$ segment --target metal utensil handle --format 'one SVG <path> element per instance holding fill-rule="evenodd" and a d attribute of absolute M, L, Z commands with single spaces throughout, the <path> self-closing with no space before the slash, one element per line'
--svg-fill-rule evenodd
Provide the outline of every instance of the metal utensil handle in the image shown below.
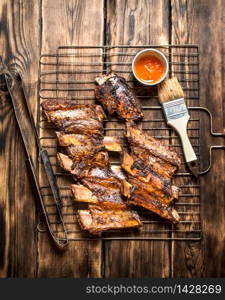
<path fill-rule="evenodd" d="M 61 200 L 55 176 L 50 162 L 47 150 L 41 150 L 40 154 L 42 159 L 49 183 L 52 191 L 56 206 L 59 218 L 61 218 Z"/>
<path fill-rule="evenodd" d="M 32 183 L 33 187 L 35 190 L 36 195 L 39 201 L 38 202 L 39 205 L 41 205 L 41 208 L 47 225 L 48 231 L 54 243 L 59 249 L 63 249 L 68 245 L 68 241 L 67 234 L 65 236 L 64 240 L 58 239 L 55 235 L 51 227 L 50 220 L 49 222 L 48 214 L 44 205 L 43 201 L 43 197 L 40 191 L 39 183 L 38 182 L 33 165 L 29 157 L 26 161 L 27 162 L 28 170 L 31 176 L 29 177 L 32 179 Z"/>

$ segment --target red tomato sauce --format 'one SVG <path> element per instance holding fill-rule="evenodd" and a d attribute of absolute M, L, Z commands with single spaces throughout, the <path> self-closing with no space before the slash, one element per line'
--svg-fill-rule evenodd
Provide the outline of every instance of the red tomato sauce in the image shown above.
<path fill-rule="evenodd" d="M 164 74 L 165 70 L 165 68 L 162 61 L 158 58 L 152 55 L 146 55 L 137 60 L 136 64 L 135 62 L 134 70 L 137 77 L 142 80 L 147 81 L 150 83 L 153 83 L 159 81 Z"/>

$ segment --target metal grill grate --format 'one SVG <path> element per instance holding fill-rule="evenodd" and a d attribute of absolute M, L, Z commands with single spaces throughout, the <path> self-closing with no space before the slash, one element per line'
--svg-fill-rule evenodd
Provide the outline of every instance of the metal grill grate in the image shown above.
<path fill-rule="evenodd" d="M 177 148 L 183 159 L 183 154 L 178 136 L 165 123 L 161 107 L 159 105 L 155 88 L 144 87 L 135 81 L 131 74 L 131 62 L 137 51 L 147 48 L 156 48 L 164 52 L 169 61 L 169 74 L 177 76 L 185 92 L 187 105 L 189 106 L 191 117 L 189 124 L 188 133 L 200 163 L 200 114 L 201 108 L 199 102 L 199 58 L 198 47 L 194 45 L 182 45 L 153 46 L 148 45 L 144 46 L 96 46 L 58 47 L 56 54 L 48 54 L 40 56 L 40 66 L 39 89 L 40 101 L 51 98 L 70 99 L 79 103 L 95 103 L 94 92 L 95 85 L 94 80 L 97 75 L 112 71 L 125 77 L 137 95 L 141 103 L 144 115 L 141 127 L 155 137 L 161 139 Z M 111 231 L 94 238 L 81 230 L 76 218 L 76 211 L 78 207 L 86 207 L 76 204 L 72 197 L 69 186 L 73 181 L 71 175 L 63 172 L 56 161 L 57 145 L 54 130 L 46 121 L 43 116 L 40 109 L 38 113 L 40 141 L 43 147 L 47 149 L 56 175 L 63 203 L 62 212 L 69 240 L 98 239 L 125 239 L 156 240 L 199 240 L 201 236 L 200 209 L 201 196 L 200 189 L 200 179 L 192 179 L 183 162 L 182 167 L 173 179 L 173 183 L 179 186 L 181 190 L 179 198 L 175 205 L 182 219 L 177 226 L 164 221 L 146 210 L 138 209 L 144 224 L 141 230 Z M 46 180 L 43 176 L 42 167 L 40 163 L 40 177 L 41 187 L 49 220 L 54 232 L 59 238 L 63 238 L 63 231 L 61 225 L 57 223 L 56 211 Z M 125 145 L 124 134 L 124 124 L 113 118 L 104 123 L 105 135 L 117 136 L 121 138 L 121 142 Z M 111 158 L 114 165 L 119 165 L 119 158 L 115 155 Z M 41 222 L 37 228 L 41 231 L 46 231 Z"/>

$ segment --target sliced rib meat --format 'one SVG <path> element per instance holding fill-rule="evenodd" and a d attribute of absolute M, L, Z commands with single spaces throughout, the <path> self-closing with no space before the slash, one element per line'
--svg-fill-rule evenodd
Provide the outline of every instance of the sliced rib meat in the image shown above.
<path fill-rule="evenodd" d="M 72 191 L 74 195 L 76 200 L 80 202 L 84 202 L 95 203 L 102 207 L 106 209 L 127 209 L 127 205 L 124 199 L 122 194 L 123 188 L 123 183 L 119 177 L 111 170 L 110 165 L 103 162 L 102 165 L 98 162 L 94 165 L 87 167 L 81 172 L 74 171 L 74 164 L 72 160 L 67 156 L 60 153 L 58 155 L 61 167 L 77 177 L 82 185 L 72 185 Z M 86 192 L 85 193 L 84 197 L 80 196 L 82 191 Z M 87 199 L 87 195 L 90 196 L 89 202 Z"/>
<path fill-rule="evenodd" d="M 174 150 L 136 127 L 135 123 L 127 123 L 127 136 L 131 153 L 124 152 L 122 159 L 122 168 L 126 171 L 128 184 L 125 185 L 126 190 L 126 194 L 128 198 L 128 203 L 143 207 L 157 214 L 163 218 L 171 221 L 175 223 L 179 222 L 180 217 L 174 208 L 171 206 L 174 199 L 177 199 L 179 190 L 178 187 L 171 185 L 171 177 L 181 164 L 181 161 L 178 155 Z"/>
<path fill-rule="evenodd" d="M 78 220 L 80 224 L 83 229 L 88 231 L 93 234 L 98 234 L 104 231 L 112 229 L 120 229 L 140 227 L 142 223 L 138 215 L 135 211 L 127 209 L 128 210 L 106 210 L 98 206 L 94 206 L 90 205 L 88 210 L 78 210 Z"/>
<path fill-rule="evenodd" d="M 67 100 L 47 100 L 42 103 L 42 107 L 46 116 L 48 121 L 53 123 L 57 129 L 66 133 L 73 133 L 91 135 L 102 135 L 103 127 L 102 121 L 106 117 L 100 105 L 84 104 L 76 104 L 71 101 Z"/>
<path fill-rule="evenodd" d="M 142 130 L 138 129 L 133 122 L 127 122 L 127 137 L 129 145 L 132 155 L 136 156 L 145 163 L 146 167 L 150 168 L 154 172 L 165 178 L 171 178 L 171 177 L 181 165 L 181 160 L 179 156 L 173 147 L 164 144 L 159 140 L 152 137 Z"/>

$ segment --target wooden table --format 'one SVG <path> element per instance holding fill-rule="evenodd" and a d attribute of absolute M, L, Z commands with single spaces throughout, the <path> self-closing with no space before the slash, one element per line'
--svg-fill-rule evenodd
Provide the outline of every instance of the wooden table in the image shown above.
<path fill-rule="evenodd" d="M 38 218 L 34 199 L 27 175 L 23 149 L 11 105 L 2 98 L 1 103 L 0 136 L 1 140 L 0 207 L 0 277 L 169 277 L 225 277 L 225 159 L 223 151 L 214 151 L 211 171 L 201 179 L 203 197 L 201 208 L 202 230 L 202 240 L 197 242 L 185 241 L 107 241 L 103 253 L 101 242 L 89 241 L 71 242 L 68 250 L 63 254 L 52 247 L 47 234 L 39 234 L 36 229 Z M 37 112 L 39 56 L 44 53 L 55 52 L 59 45 L 81 45 L 170 44 L 198 44 L 200 48 L 200 91 L 201 103 L 210 109 L 214 118 L 214 131 L 224 132 L 225 125 L 224 112 L 224 66 L 225 52 L 224 33 L 225 13 L 223 0 L 96 0 L 44 0 L 40 1 L 24 0 L 2 0 L 0 6 L 1 29 L 0 34 L 0 54 L 9 65 L 15 63 L 24 80 L 31 107 L 35 118 Z M 224 145 L 224 140 L 218 139 L 217 144 Z M 209 135 L 205 134 L 205 142 L 209 141 Z"/>

